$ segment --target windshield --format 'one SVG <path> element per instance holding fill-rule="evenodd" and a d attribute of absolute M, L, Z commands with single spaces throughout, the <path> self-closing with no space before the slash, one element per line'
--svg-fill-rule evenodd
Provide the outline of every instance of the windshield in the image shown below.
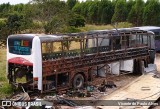
<path fill-rule="evenodd" d="M 32 43 L 32 41 L 33 37 L 27 36 L 9 36 L 8 40 L 8 44 L 9 52 L 14 54 L 23 55 L 31 55 Z"/>

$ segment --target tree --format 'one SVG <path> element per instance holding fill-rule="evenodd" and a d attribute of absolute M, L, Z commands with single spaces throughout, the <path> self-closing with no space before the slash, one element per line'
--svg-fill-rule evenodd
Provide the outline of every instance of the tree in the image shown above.
<path fill-rule="evenodd" d="M 6 21 L 0 20 L 0 42 L 1 40 L 4 44 L 6 41 L 7 37 L 9 34 L 9 30 L 6 26 Z"/>
<path fill-rule="evenodd" d="M 10 30 L 10 34 L 16 33 L 26 29 L 29 28 L 32 22 L 32 20 L 31 20 L 27 17 L 24 15 L 22 15 L 15 13 L 11 15 L 10 15 L 7 20 L 6 25 L 9 29 Z"/>
<path fill-rule="evenodd" d="M 71 11 L 71 9 L 70 11 L 66 3 L 66 2 L 58 0 L 33 0 L 31 6 L 32 4 L 32 9 L 27 11 L 33 15 L 30 15 L 30 19 L 31 17 L 34 21 L 41 22 L 42 28 L 45 29 L 46 32 L 50 30 L 50 27 L 47 28 L 46 26 L 48 25 L 49 26 L 53 24 L 53 21 L 52 21 L 54 17 L 57 22 L 59 25 L 58 19 L 65 18 L 63 19 L 68 19 L 70 15 Z M 56 30 L 60 31 L 57 29 L 56 29 Z M 68 20 L 63 20 L 66 21 Z M 52 24 L 48 24 L 51 23 L 52 23 Z M 29 16 L 29 13 L 28 14 Z M 60 18 L 57 18 L 58 17 Z"/>
<path fill-rule="evenodd" d="M 44 27 L 45 31 L 45 33 L 58 33 L 63 32 L 64 28 L 65 29 L 67 24 L 66 23 L 65 19 L 62 17 L 57 16 L 53 16 L 51 20 L 48 22 L 47 23 Z"/>
<path fill-rule="evenodd" d="M 110 24 L 111 22 L 112 17 L 114 13 L 114 9 L 113 11 L 114 8 L 111 2 L 111 1 L 106 0 L 102 0 L 99 5 L 98 14 L 100 17 L 100 23 L 103 24 Z"/>
<path fill-rule="evenodd" d="M 12 6 L 11 7 L 10 3 L 4 3 L 0 5 L 0 13 L 1 19 L 3 17 L 7 17 L 7 16 L 10 11 Z"/>
<path fill-rule="evenodd" d="M 77 28 L 78 27 L 84 27 L 85 25 L 85 21 L 84 17 L 78 14 L 73 14 L 70 19 L 68 23 L 69 23 L 69 26 L 73 26 Z"/>
<path fill-rule="evenodd" d="M 143 17 L 142 19 L 143 15 L 144 5 L 144 1 L 142 0 L 136 0 L 136 2 L 132 8 L 128 16 L 128 20 L 129 22 L 134 24 L 134 26 L 139 26 L 143 24 Z"/>
<path fill-rule="evenodd" d="M 78 2 L 77 2 L 73 8 L 72 9 L 73 12 L 77 14 L 82 14 L 81 11 L 82 7 L 81 9 L 82 4 Z"/>
<path fill-rule="evenodd" d="M 114 13 L 111 21 L 113 22 L 111 23 L 116 22 L 122 22 L 126 21 L 126 17 L 128 17 L 126 15 L 127 11 L 126 4 L 126 0 L 118 0 L 116 3 Z"/>
<path fill-rule="evenodd" d="M 126 3 L 127 7 L 127 17 L 128 17 L 131 10 L 135 3 L 135 1 L 133 0 L 129 0 L 126 2 L 127 4 Z"/>
<path fill-rule="evenodd" d="M 92 1 L 87 5 L 89 5 L 88 10 L 88 22 L 93 24 L 94 23 L 98 22 L 97 21 L 98 15 L 97 17 L 98 11 L 97 13 L 98 9 L 98 1 L 93 1 L 92 3 Z"/>
<path fill-rule="evenodd" d="M 160 2 L 157 0 L 148 0 L 148 2 L 145 8 L 144 7 L 143 20 L 143 25 L 149 25 L 160 26 L 160 10 L 159 12 L 160 8 Z"/>
<path fill-rule="evenodd" d="M 74 7 L 77 2 L 77 0 L 67 0 L 67 4 L 71 10 L 73 7 Z"/>
<path fill-rule="evenodd" d="M 33 5 L 34 7 L 32 9 L 33 14 L 31 15 L 33 15 L 32 18 L 35 19 L 36 19 L 44 23 L 44 22 L 49 21 L 51 20 L 53 16 L 57 16 L 57 14 L 60 14 L 67 15 L 69 10 L 65 2 L 64 1 L 56 0 L 33 0 Z"/>

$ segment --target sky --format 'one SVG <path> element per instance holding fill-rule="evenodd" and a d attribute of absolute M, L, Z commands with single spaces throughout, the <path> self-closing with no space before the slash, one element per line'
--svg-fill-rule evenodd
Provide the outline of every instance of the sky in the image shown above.
<path fill-rule="evenodd" d="M 7 3 L 9 2 L 11 4 L 16 4 L 23 3 L 27 3 L 31 0 L 0 0 L 0 4 Z"/>
<path fill-rule="evenodd" d="M 6 3 L 10 2 L 9 3 L 13 5 L 14 4 L 24 3 L 24 4 L 29 2 L 30 1 L 32 0 L 0 0 L 0 4 Z M 85 1 L 83 0 L 78 0 L 81 1 Z"/>
<path fill-rule="evenodd" d="M 0 0 L 0 4 L 6 3 L 10 2 L 9 3 L 13 5 L 14 4 L 25 3 L 27 3 L 32 0 Z M 84 0 L 78 0 L 81 1 L 86 1 Z M 143 0 L 145 1 L 147 0 Z"/>

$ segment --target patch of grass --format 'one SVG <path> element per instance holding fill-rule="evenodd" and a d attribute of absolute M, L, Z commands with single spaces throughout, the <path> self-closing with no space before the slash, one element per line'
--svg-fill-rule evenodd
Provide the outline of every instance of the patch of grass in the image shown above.
<path fill-rule="evenodd" d="M 83 32 L 93 30 L 101 30 L 108 29 L 112 29 L 114 28 L 110 25 L 87 25 L 89 24 L 85 25 L 85 27 L 80 27 L 80 30 Z"/>
<path fill-rule="evenodd" d="M 0 18 L 0 21 L 4 21 L 8 18 Z"/>
<path fill-rule="evenodd" d="M 114 29 L 114 28 L 111 24 L 105 25 L 87 25 L 89 24 L 85 25 L 85 27 L 80 27 L 79 29 L 83 32 L 93 30 L 107 30 Z M 128 28 L 134 26 L 130 23 L 126 22 L 120 22 L 115 25 L 117 29 L 118 28 Z"/>
<path fill-rule="evenodd" d="M 2 87 L 0 89 L 0 96 L 1 94 L 0 98 L 3 98 L 10 95 L 13 91 L 13 90 L 10 84 L 6 83 L 5 81 L 3 85 L 2 83 Z M 2 96 L 2 94 L 3 94 L 3 95 Z"/>
<path fill-rule="evenodd" d="M 126 28 L 133 27 L 133 24 L 132 23 L 124 22 L 120 22 L 117 24 L 117 28 Z"/>
<path fill-rule="evenodd" d="M 13 91 L 11 87 L 8 82 L 7 78 L 6 77 L 6 49 L 0 49 L 0 99 L 1 99 L 5 97 L 10 95 Z"/>

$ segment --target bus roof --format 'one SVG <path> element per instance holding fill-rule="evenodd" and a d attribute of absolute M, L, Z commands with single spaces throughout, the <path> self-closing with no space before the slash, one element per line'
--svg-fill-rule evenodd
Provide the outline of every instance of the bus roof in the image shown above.
<path fill-rule="evenodd" d="M 80 37 L 83 37 L 87 35 L 89 36 L 90 34 L 90 37 L 95 37 L 95 35 L 109 34 L 110 36 L 115 37 L 119 36 L 119 34 L 129 34 L 134 33 L 132 34 L 141 33 L 145 33 L 148 31 L 138 28 L 120 28 L 120 29 L 104 30 L 93 30 L 86 32 L 75 33 L 59 34 L 20 34 L 10 35 L 9 37 L 15 36 L 24 37 L 33 37 L 38 36 L 42 43 L 43 42 L 58 41 L 62 40 L 67 37 L 78 37 L 76 36 Z"/>
<path fill-rule="evenodd" d="M 156 26 L 143 26 L 139 27 L 132 27 L 135 28 L 143 30 L 149 30 L 160 29 L 160 27 Z"/>

